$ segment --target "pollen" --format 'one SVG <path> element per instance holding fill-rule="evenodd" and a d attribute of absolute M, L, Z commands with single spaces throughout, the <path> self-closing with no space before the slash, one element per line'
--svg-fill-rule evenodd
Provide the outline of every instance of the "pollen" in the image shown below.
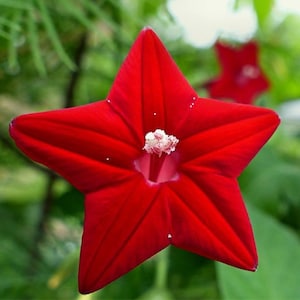
<path fill-rule="evenodd" d="M 153 132 L 148 132 L 145 136 L 145 145 L 143 148 L 147 153 L 152 154 L 156 154 L 160 157 L 163 153 L 170 154 L 175 151 L 177 145 L 179 141 L 175 136 L 166 134 L 164 130 L 158 129 L 157 129 Z"/>

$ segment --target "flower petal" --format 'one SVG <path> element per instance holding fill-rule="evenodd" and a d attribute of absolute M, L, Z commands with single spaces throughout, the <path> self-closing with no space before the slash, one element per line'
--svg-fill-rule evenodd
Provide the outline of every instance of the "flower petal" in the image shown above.
<path fill-rule="evenodd" d="M 170 205 L 172 220 L 172 244 L 178 247 L 198 254 L 208 258 L 223 262 L 236 267 L 249 270 L 255 270 L 257 266 L 257 254 L 250 222 L 242 200 L 236 179 L 226 177 L 216 174 L 211 174 L 191 173 L 189 177 L 182 175 L 179 181 L 170 185 L 170 189 L 174 192 L 172 196 L 170 194 Z"/>
<path fill-rule="evenodd" d="M 52 169 L 64 177 L 82 192 L 89 192 L 94 191 L 107 184 L 118 182 L 133 174 L 133 168 L 132 161 L 142 150 L 142 145 L 137 148 L 136 142 L 131 134 L 119 118 L 111 109 L 108 103 L 104 102 L 98 102 L 91 104 L 69 109 L 60 110 L 24 115 L 13 120 L 10 126 L 10 132 L 15 141 L 17 146 L 27 155 L 32 159 L 43 164 Z"/>
<path fill-rule="evenodd" d="M 241 48 L 235 49 L 233 49 L 235 53 L 235 59 L 238 59 L 240 65 L 257 65 L 258 61 L 258 53 L 259 49 L 257 43 L 253 41 L 249 41 L 249 42 L 244 44 Z"/>
<path fill-rule="evenodd" d="M 195 92 L 188 83 L 178 68 L 168 52 L 155 33 L 150 29 L 146 27 L 140 34 L 131 49 L 116 78 L 108 97 L 116 112 L 121 116 L 124 121 L 135 134 L 139 141 L 144 141 L 145 134 L 158 128 L 163 129 L 171 135 L 178 122 L 187 111 L 193 97 L 197 96 Z"/>
<path fill-rule="evenodd" d="M 211 172 L 220 174 L 231 177 L 237 177 L 248 164 L 254 156 L 270 137 L 278 126 L 280 121 L 276 113 L 268 109 L 253 106 L 229 103 L 208 99 L 199 99 L 195 104 L 191 110 L 188 118 L 183 122 L 190 125 L 183 128 L 179 136 L 181 140 L 177 148 L 180 154 L 181 164 L 181 172 L 192 170 L 202 173 L 205 172 Z"/>
<path fill-rule="evenodd" d="M 215 45 L 215 50 L 218 57 L 218 60 L 221 66 L 221 71 L 224 73 L 228 72 L 232 72 L 232 76 L 233 75 L 239 67 L 239 58 L 237 62 L 237 52 L 234 48 L 230 47 L 218 41 Z"/>
<path fill-rule="evenodd" d="M 79 289 L 81 293 L 89 293 L 102 287 L 129 271 L 170 244 L 170 241 L 168 237 L 170 220 L 168 204 L 168 199 L 164 186 L 156 185 L 149 186 L 145 182 L 142 176 L 136 175 L 135 177 L 120 184 L 111 186 L 103 189 L 99 192 L 88 194 L 85 201 L 85 216 L 84 229 L 81 252 L 79 274 Z"/>

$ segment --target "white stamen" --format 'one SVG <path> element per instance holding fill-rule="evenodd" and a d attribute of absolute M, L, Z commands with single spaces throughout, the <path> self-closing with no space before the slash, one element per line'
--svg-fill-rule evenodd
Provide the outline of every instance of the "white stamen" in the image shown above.
<path fill-rule="evenodd" d="M 152 154 L 156 154 L 160 157 L 162 153 L 171 154 L 171 152 L 175 151 L 176 146 L 179 141 L 175 136 L 171 135 L 167 135 L 164 130 L 158 129 L 157 129 L 153 132 L 148 132 L 145 136 L 145 145 L 143 148 L 147 153 Z"/>

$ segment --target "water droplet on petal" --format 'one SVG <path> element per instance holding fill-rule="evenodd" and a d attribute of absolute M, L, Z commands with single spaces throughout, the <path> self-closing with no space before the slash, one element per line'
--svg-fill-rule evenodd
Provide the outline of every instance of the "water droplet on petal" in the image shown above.
<path fill-rule="evenodd" d="M 155 116 L 158 114 L 155 112 L 152 114 Z"/>
<path fill-rule="evenodd" d="M 105 160 L 108 161 L 110 160 L 110 157 L 106 157 Z"/>

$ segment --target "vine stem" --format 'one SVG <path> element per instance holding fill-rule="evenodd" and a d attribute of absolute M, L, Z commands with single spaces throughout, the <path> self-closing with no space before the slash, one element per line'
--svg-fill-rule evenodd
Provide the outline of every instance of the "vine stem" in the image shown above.
<path fill-rule="evenodd" d="M 156 262 L 156 269 L 154 287 L 157 289 L 167 289 L 168 270 L 169 266 L 169 259 L 170 247 L 167 247 L 159 253 L 158 254 L 156 257 L 157 261 Z"/>

